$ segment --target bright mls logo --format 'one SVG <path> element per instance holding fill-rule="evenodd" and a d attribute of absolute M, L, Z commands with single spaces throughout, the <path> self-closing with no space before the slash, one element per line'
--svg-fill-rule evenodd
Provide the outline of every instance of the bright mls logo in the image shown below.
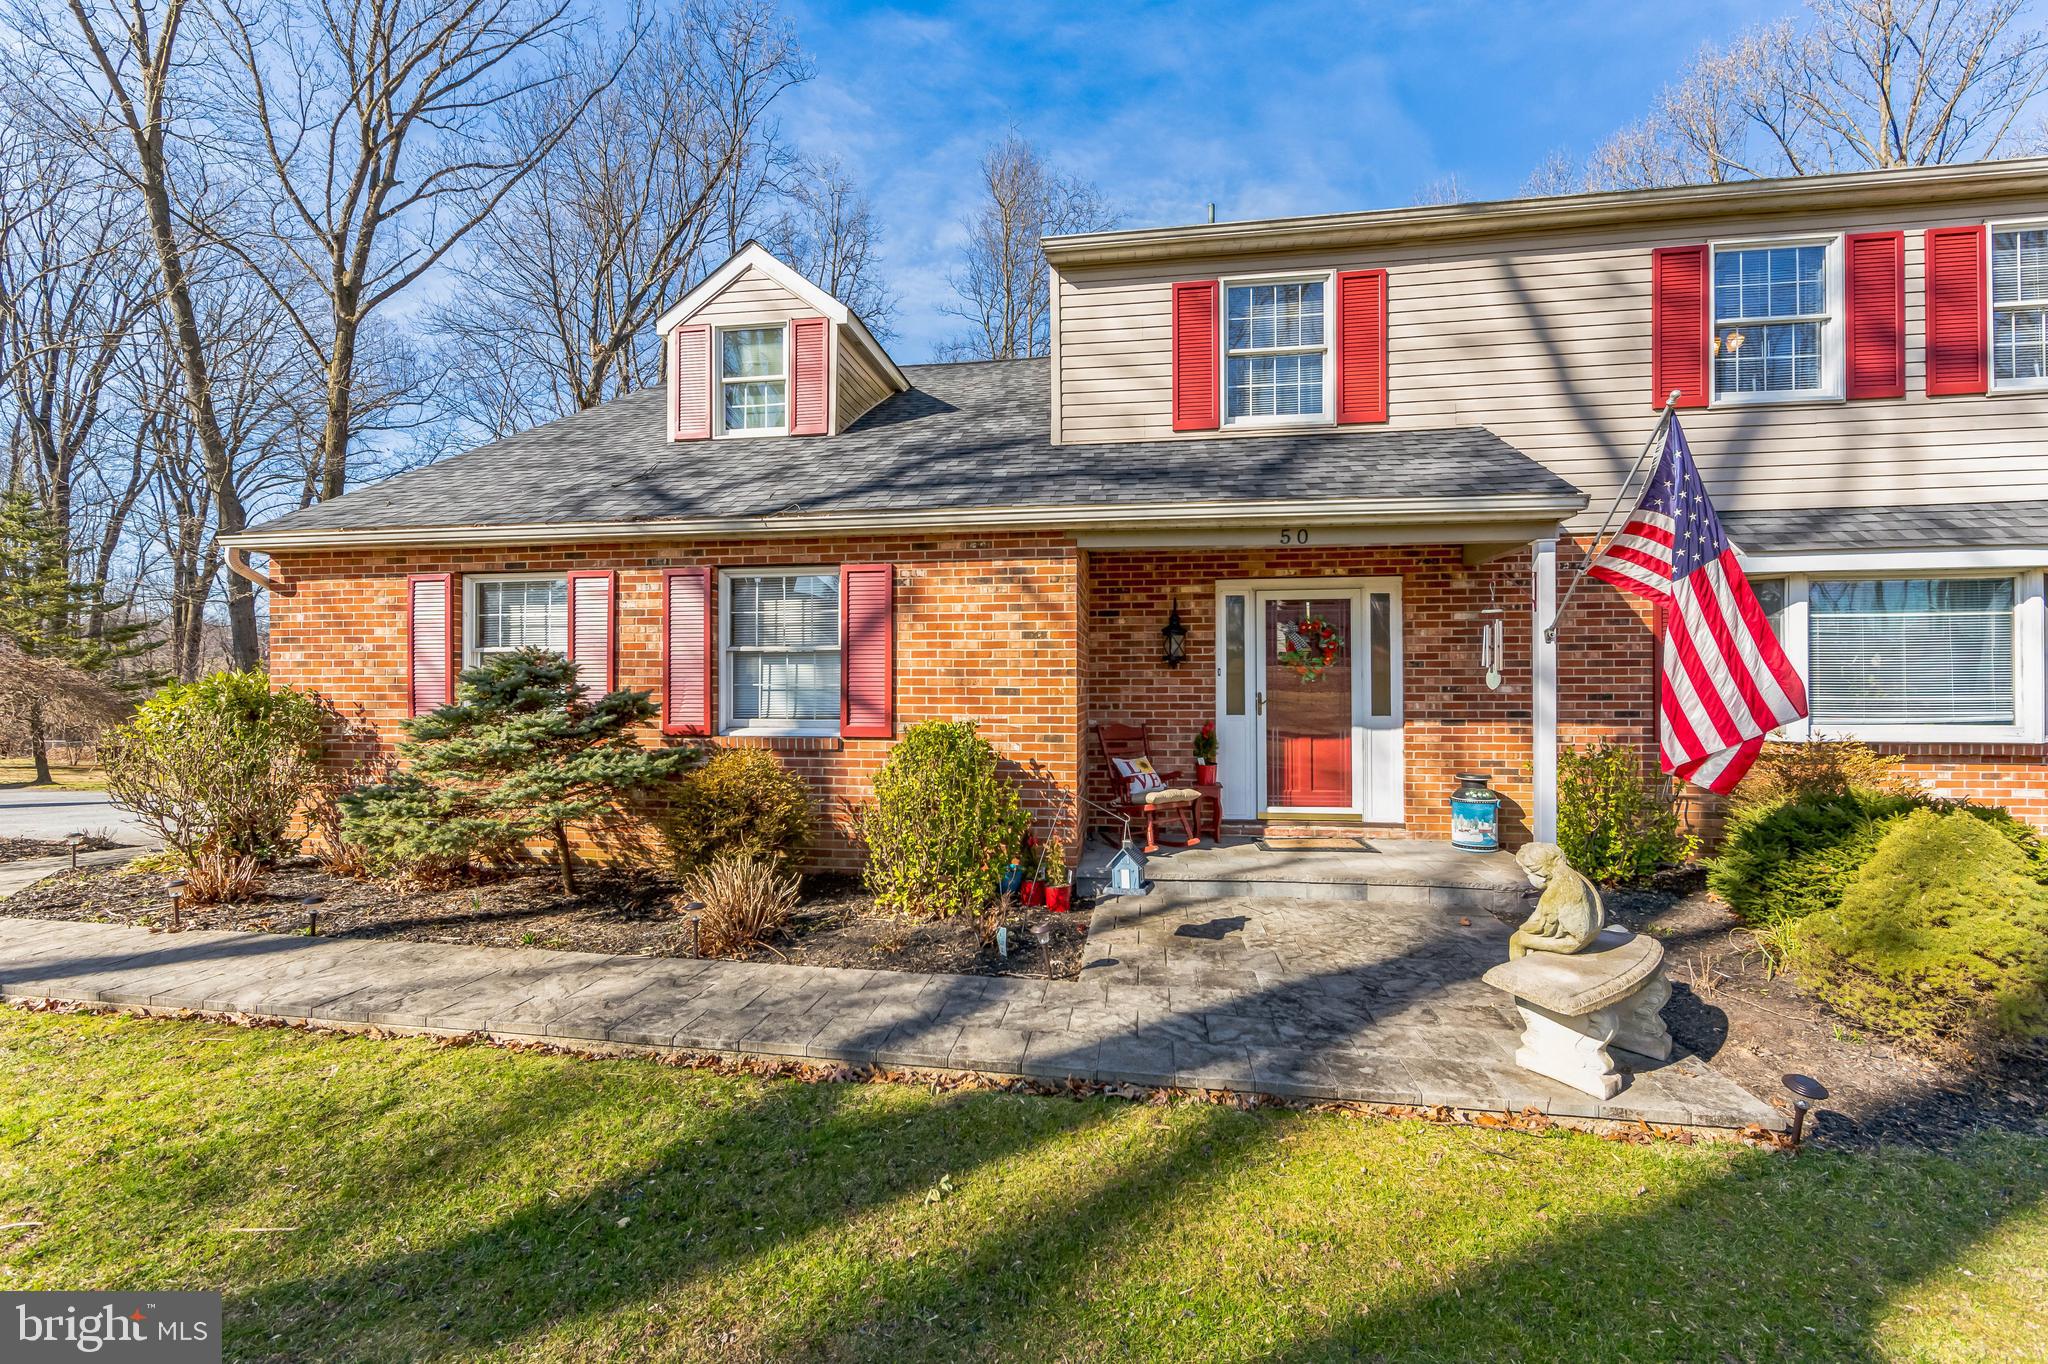
<path fill-rule="evenodd" d="M 134 1293 L 0 1292 L 0 1343 L 9 1346 L 0 1356 L 10 1364 L 31 1364 L 88 1357 L 103 1362 L 150 1361 L 154 1364 L 218 1364 L 222 1357 L 220 1338 L 221 1295 L 201 1292 Z"/>

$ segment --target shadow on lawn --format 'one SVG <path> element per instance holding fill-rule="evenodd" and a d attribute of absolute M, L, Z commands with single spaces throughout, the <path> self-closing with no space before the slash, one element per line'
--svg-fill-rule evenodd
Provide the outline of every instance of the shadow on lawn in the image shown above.
<path fill-rule="evenodd" d="M 1099 1351 L 1173 1348 L 1177 1315 L 1214 1314 L 1190 1329 L 1212 1343 L 1270 1283 L 1168 1285 L 1133 1297 L 1139 1320 L 1089 1288 L 1091 1277 L 1142 1264 L 1138 1251 L 1226 1195 L 1222 1181 L 1264 1155 L 1294 1117 L 1210 1107 L 1188 1115 L 1134 1156 L 1084 1170 L 1066 1191 L 1037 1200 L 1027 1193 L 994 1212 L 995 1230 L 961 1250 L 872 1259 L 858 1288 L 792 1271 L 774 1324 L 723 1296 L 719 1275 L 799 1256 L 804 1239 L 929 1190 L 943 1173 L 961 1184 L 1007 1159 L 1027 1156 L 1131 1110 L 1101 1100 L 1080 1104 L 968 1094 L 904 1115 L 901 1107 L 854 1088 L 783 1084 L 724 1114 L 647 1165 L 570 1201 L 534 1203 L 495 1224 L 444 1243 L 261 1289 L 227 1305 L 235 1355 L 310 1358 L 340 1342 L 413 1360 L 435 1360 L 496 1344 L 512 1351 L 568 1320 L 631 1312 L 676 1345 L 736 1329 L 749 1348 L 777 1358 L 1085 1357 Z M 1311 1333 L 1233 1352 L 1298 1361 L 1365 1357 L 1876 1358 L 1875 1337 L 1891 1295 L 1945 1266 L 2045 1195 L 2048 1170 L 1988 1138 L 1973 1140 L 1956 1159 L 1931 1155 L 1886 1161 L 1816 1152 L 1799 1159 L 1745 1151 L 1717 1175 L 1610 1219 L 1582 1219 L 1498 1258 L 1472 1239 L 1474 1262 L 1424 1294 L 1377 1305 L 1336 1298 Z M 464 1139 L 450 1155 L 488 1162 L 488 1144 Z M 1695 1309 L 1706 1323 L 1684 1323 L 1654 1305 Z M 1248 1302 L 1211 1305 L 1218 1291 Z"/>

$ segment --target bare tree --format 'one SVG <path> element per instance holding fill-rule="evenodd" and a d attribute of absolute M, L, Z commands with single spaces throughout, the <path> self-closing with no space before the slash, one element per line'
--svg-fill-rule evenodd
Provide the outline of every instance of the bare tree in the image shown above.
<path fill-rule="evenodd" d="M 787 195 L 791 205 L 779 252 L 795 269 L 855 312 L 878 337 L 889 338 L 899 301 L 882 276 L 878 254 L 879 236 L 869 196 L 836 159 L 826 158 L 810 163 L 792 182 Z"/>
<path fill-rule="evenodd" d="M 1565 149 L 1557 148 L 1548 152 L 1525 180 L 1519 191 L 1521 197 L 1549 197 L 1579 193 L 1587 188 L 1587 169 L 1577 163 Z"/>
<path fill-rule="evenodd" d="M 1047 355 L 1050 347 L 1049 271 L 1040 242 L 1046 236 L 1105 229 L 1116 225 L 1116 215 L 1105 207 L 1093 184 L 1055 172 L 1022 136 L 1013 131 L 987 151 L 981 163 L 983 201 L 966 223 L 968 238 L 961 267 L 947 277 L 960 301 L 940 310 L 969 324 L 963 334 L 934 348 L 941 360 L 1006 359 Z"/>
<path fill-rule="evenodd" d="M 1457 173 L 1448 173 L 1425 183 L 1417 192 L 1412 202 L 1414 206 L 1445 206 L 1468 202 L 1470 198 Z"/>
<path fill-rule="evenodd" d="M 2014 126 L 2048 78 L 2048 31 L 2023 25 L 2024 0 L 1810 0 L 1804 24 L 1785 21 L 1749 30 L 1728 48 L 1705 47 L 1644 122 L 1618 134 L 1594 156 L 1590 177 L 1598 187 L 1618 188 L 1935 164 L 1994 157 L 2024 148 L 2026 137 Z"/>
<path fill-rule="evenodd" d="M 129 186 L 140 205 L 160 298 L 171 322 L 169 343 L 180 369 L 180 393 L 214 498 L 217 529 L 227 535 L 245 528 L 248 515 L 233 487 L 232 457 L 215 410 L 210 363 L 194 298 L 191 215 L 208 197 L 204 177 L 194 160 L 184 155 L 176 128 L 186 120 L 185 99 L 191 56 L 184 42 L 192 15 L 189 0 L 66 0 L 62 17 L 36 0 L 22 0 L 13 13 L 19 43 L 8 54 L 19 61 L 32 55 L 41 62 L 16 89 L 31 97 L 40 126 L 94 152 L 103 168 Z M 260 652 L 253 588 L 242 582 L 227 597 L 232 659 L 237 667 L 256 667 Z"/>
<path fill-rule="evenodd" d="M 516 141 L 542 149 L 531 170 L 477 229 L 456 270 L 464 286 L 434 316 L 432 326 L 449 345 L 464 419 L 495 436 L 509 433 L 659 381 L 661 355 L 649 325 L 689 277 L 751 227 L 729 217 L 774 187 L 734 183 L 761 176 L 763 125 L 775 100 L 809 73 L 794 39 L 766 0 L 698 0 L 657 25 L 623 60 L 601 52 L 590 55 L 568 79 L 512 100 L 507 119 Z"/>
<path fill-rule="evenodd" d="M 237 115 L 222 128 L 223 142 L 238 149 L 260 183 L 262 208 L 246 223 L 216 216 L 214 238 L 264 281 L 324 370 L 326 395 L 319 441 L 318 497 L 333 498 L 345 491 L 355 418 L 358 347 L 364 323 L 433 268 L 550 154 L 602 86 L 594 82 L 581 99 L 543 103 L 556 121 L 515 138 L 504 120 L 508 109 L 564 85 L 585 24 L 569 0 L 322 0 L 313 6 L 261 8 L 262 0 L 212 0 L 213 37 L 229 58 L 213 93 Z M 251 225 L 260 230 L 260 246 L 249 246 Z"/>

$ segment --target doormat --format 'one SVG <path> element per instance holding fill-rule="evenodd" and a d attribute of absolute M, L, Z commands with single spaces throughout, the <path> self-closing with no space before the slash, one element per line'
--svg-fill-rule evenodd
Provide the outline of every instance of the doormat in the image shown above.
<path fill-rule="evenodd" d="M 1372 851 L 1370 844 L 1364 838 L 1334 837 L 1302 837 L 1298 838 L 1263 839 L 1256 845 L 1263 852 L 1317 851 L 1340 851 L 1349 852 Z"/>

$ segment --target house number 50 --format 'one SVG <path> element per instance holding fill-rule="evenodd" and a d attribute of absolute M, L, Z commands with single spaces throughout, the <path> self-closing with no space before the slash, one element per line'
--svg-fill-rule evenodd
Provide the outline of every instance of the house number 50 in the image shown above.
<path fill-rule="evenodd" d="M 1310 537 L 1308 529 L 1282 529 L 1279 534 L 1279 542 L 1283 545 L 1305 545 L 1309 543 Z"/>

